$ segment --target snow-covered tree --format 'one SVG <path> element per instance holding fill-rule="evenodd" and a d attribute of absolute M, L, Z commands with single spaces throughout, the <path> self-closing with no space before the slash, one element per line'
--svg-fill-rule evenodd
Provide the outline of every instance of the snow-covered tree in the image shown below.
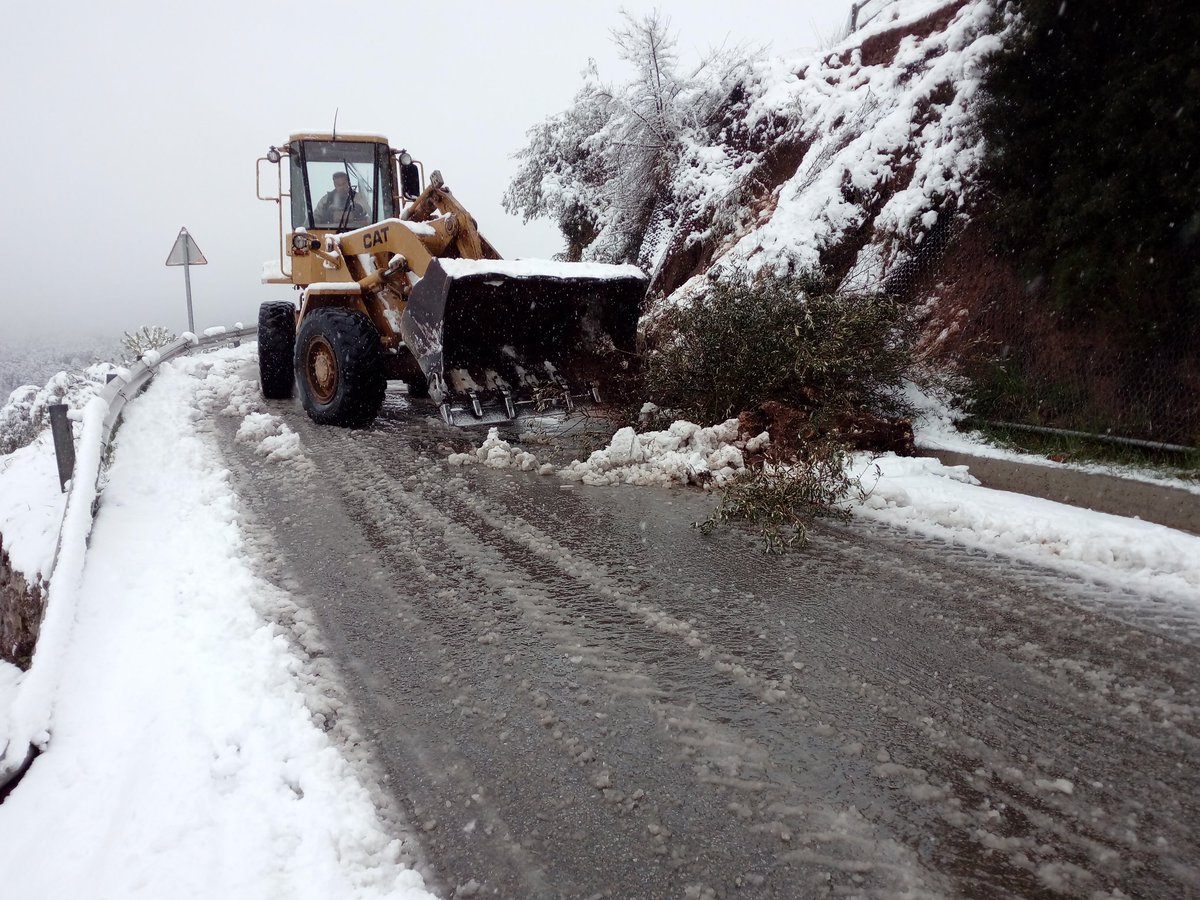
<path fill-rule="evenodd" d="M 24 385 L 11 392 L 5 404 L 0 407 L 0 455 L 5 455 L 32 442 L 49 423 L 49 406 L 56 404 L 66 404 L 71 410 L 80 410 L 103 388 L 109 376 L 118 370 L 110 363 L 96 363 L 75 371 L 61 371 L 52 376 L 41 389 L 36 385 Z"/>
<path fill-rule="evenodd" d="M 594 79 L 589 78 L 570 110 L 550 117 L 528 131 L 529 143 L 517 156 L 525 162 L 505 193 L 504 205 L 510 212 L 522 214 L 525 220 L 544 217 L 554 220 L 567 242 L 566 258 L 579 261 L 584 250 L 596 239 L 605 211 L 604 191 L 607 175 L 604 157 L 587 147 L 582 138 L 596 133 L 605 125 L 607 118 L 606 104 L 596 95 Z M 587 72 L 594 74 L 594 63 Z"/>
<path fill-rule="evenodd" d="M 121 345 L 127 363 L 136 361 L 149 351 L 158 349 L 175 341 L 177 335 L 160 326 L 144 326 L 132 332 L 124 332 Z"/>
<path fill-rule="evenodd" d="M 703 139 L 716 111 L 747 69 L 744 50 L 714 51 L 691 72 L 682 74 L 669 19 L 656 12 L 637 18 L 623 10 L 623 24 L 611 33 L 623 59 L 634 67 L 633 79 L 617 86 L 603 82 L 593 60 L 584 73 L 584 82 L 571 107 L 529 130 L 529 143 L 516 155 L 523 163 L 503 198 L 506 209 L 530 219 L 544 217 L 555 220 L 567 241 L 566 257 L 613 262 L 646 262 L 643 246 L 657 211 L 670 198 L 675 172 L 694 148 L 709 143 Z"/>

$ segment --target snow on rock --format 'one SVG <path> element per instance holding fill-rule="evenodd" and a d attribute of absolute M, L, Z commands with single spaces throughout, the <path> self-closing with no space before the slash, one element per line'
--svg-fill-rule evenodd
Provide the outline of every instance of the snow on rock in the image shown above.
<path fill-rule="evenodd" d="M 931 0 L 902 0 L 833 47 L 801 57 L 748 59 L 736 75 L 736 92 L 719 83 L 693 85 L 689 90 L 729 97 L 707 127 L 681 130 L 679 160 L 658 203 L 637 259 L 653 273 L 653 287 L 666 295 L 651 312 L 690 301 L 712 275 L 733 271 L 782 274 L 816 268 L 839 246 L 856 250 L 848 271 L 837 272 L 851 290 L 872 290 L 903 255 L 911 254 L 934 230 L 966 215 L 983 149 L 975 131 L 972 112 L 980 86 L 983 60 L 1002 45 L 1009 16 L 996 31 L 995 0 L 967 0 L 958 4 Z M 621 225 L 601 209 L 599 237 L 584 250 L 585 258 L 604 259 L 613 245 L 606 230 Z M 578 186 L 569 179 L 560 186 L 548 175 L 539 189 L 567 209 Z M 698 80 L 734 77 L 718 67 Z M 692 262 L 698 244 L 705 248 L 699 270 Z"/>
<path fill-rule="evenodd" d="M 770 434 L 767 430 L 763 432 L 747 441 L 744 448 L 747 453 L 757 453 L 763 451 L 770 442 Z"/>
<path fill-rule="evenodd" d="M 999 47 L 1000 37 L 989 32 L 995 5 L 989 0 L 966 2 L 945 28 L 923 36 L 904 36 L 890 61 L 864 63 L 859 47 L 875 34 L 915 23 L 945 4 L 897 3 L 901 18 L 874 22 L 816 61 L 766 63 L 759 71 L 758 95 L 747 112 L 747 128 L 780 116 L 794 116 L 811 144 L 794 177 L 780 188 L 776 210 L 767 222 L 744 236 L 731 252 L 753 271 L 815 267 L 820 249 L 836 245 L 850 231 L 868 224 L 876 237 L 856 268 L 856 278 L 867 285 L 881 278 L 879 247 L 898 237 L 918 238 L 942 215 L 953 215 L 964 204 L 972 175 L 981 161 L 982 148 L 971 129 L 970 105 L 978 89 L 982 58 Z M 867 210 L 875 198 L 887 198 L 872 221 Z"/>
<path fill-rule="evenodd" d="M 161 897 L 428 898 L 419 875 L 402 865 L 403 845 L 382 822 L 363 779 L 315 720 L 302 683 L 306 664 L 263 611 L 282 590 L 264 581 L 240 525 L 238 502 L 203 407 L 236 405 L 236 382 L 254 352 L 240 348 L 164 364 L 147 390 L 126 408 L 102 503 L 92 529 L 86 567 L 80 566 L 72 628 L 61 632 L 63 647 L 38 647 L 32 670 L 18 680 L 9 667 L 0 667 L 0 696 L 19 706 L 48 650 L 59 660 L 47 749 L 0 809 L 0 862 L 6 897 Z M 28 859 L 44 859 L 52 846 L 53 865 L 28 865 Z M 83 427 L 91 427 L 95 410 L 87 408 Z"/>

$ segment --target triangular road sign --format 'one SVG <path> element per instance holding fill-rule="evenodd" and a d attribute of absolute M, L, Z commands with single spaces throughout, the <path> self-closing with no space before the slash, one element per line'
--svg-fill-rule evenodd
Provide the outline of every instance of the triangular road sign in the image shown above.
<path fill-rule="evenodd" d="M 208 264 L 206 260 L 196 243 L 185 228 L 181 228 L 180 232 L 166 262 L 167 266 L 193 265 Z"/>

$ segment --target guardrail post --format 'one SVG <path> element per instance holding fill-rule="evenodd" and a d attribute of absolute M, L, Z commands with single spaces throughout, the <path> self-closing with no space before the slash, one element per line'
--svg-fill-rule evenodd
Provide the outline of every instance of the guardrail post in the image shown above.
<path fill-rule="evenodd" d="M 75 463 L 75 451 L 71 424 L 67 417 L 68 406 L 64 404 L 55 404 L 48 407 L 60 481 L 60 491 L 65 492 L 67 483 L 73 478 Z"/>

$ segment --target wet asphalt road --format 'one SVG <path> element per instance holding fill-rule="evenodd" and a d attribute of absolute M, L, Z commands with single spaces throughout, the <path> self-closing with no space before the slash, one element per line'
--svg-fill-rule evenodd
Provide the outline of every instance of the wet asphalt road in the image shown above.
<path fill-rule="evenodd" d="M 705 538 L 690 525 L 707 514 L 711 500 L 698 492 L 634 488 L 592 488 L 526 473 L 446 466 L 445 457 L 461 434 L 406 411 L 392 398 L 374 429 L 355 431 L 314 427 L 293 404 L 270 404 L 301 437 L 307 464 L 268 462 L 233 440 L 234 420 L 216 432 L 250 516 L 278 552 L 279 582 L 312 611 L 401 829 L 416 835 L 426 880 L 443 896 L 564 897 L 1056 896 L 1200 897 L 1200 663 L 1200 616 L 1154 599 L 1128 595 L 966 549 L 861 524 L 819 528 L 805 553 L 764 558 L 753 535 L 731 529 Z"/>

